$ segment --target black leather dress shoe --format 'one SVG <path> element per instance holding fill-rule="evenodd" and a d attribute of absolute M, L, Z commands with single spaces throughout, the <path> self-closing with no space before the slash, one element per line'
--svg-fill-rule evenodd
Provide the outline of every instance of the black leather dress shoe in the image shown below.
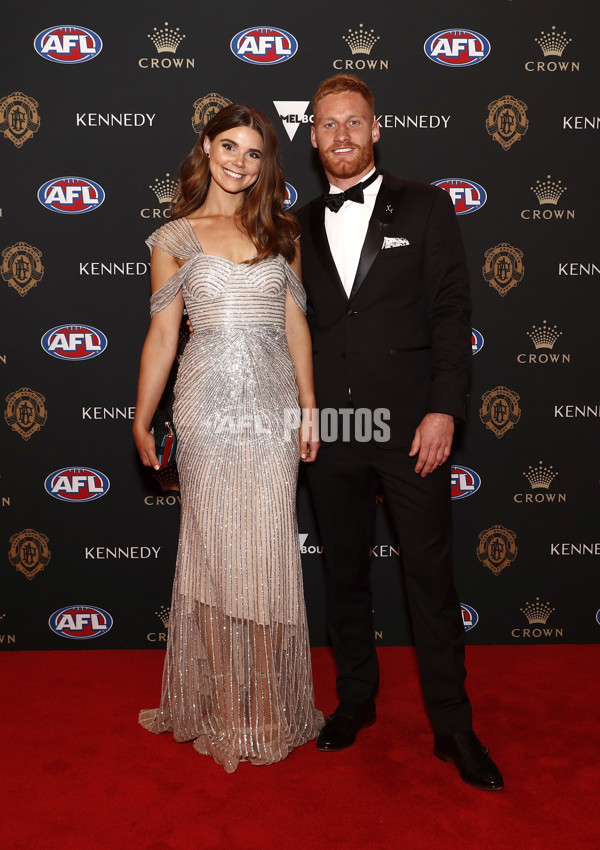
<path fill-rule="evenodd" d="M 317 742 L 317 750 L 328 752 L 335 752 L 343 750 L 351 746 L 355 741 L 357 735 L 360 730 L 376 723 L 376 713 L 374 699 L 363 703 L 355 703 L 341 702 L 334 713 L 327 718 L 325 725 L 319 735 Z"/>
<path fill-rule="evenodd" d="M 488 749 L 482 746 L 475 733 L 471 730 L 445 736 L 434 733 L 434 754 L 442 760 L 454 764 L 464 782 L 478 789 L 491 791 L 500 790 L 504 787 L 503 778 L 498 768 L 489 755 Z"/>

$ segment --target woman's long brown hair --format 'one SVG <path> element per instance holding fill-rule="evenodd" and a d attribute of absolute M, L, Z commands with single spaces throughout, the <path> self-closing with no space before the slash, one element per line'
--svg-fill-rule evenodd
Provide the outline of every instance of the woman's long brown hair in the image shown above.
<path fill-rule="evenodd" d="M 211 178 L 208 159 L 203 148 L 204 139 L 208 137 L 212 141 L 218 135 L 234 127 L 248 127 L 258 132 L 263 141 L 260 173 L 257 180 L 244 194 L 243 204 L 239 216 L 239 222 L 255 246 L 258 255 L 250 262 L 255 263 L 269 256 L 281 255 L 290 263 L 295 255 L 294 241 L 300 231 L 296 218 L 284 211 L 285 183 L 283 173 L 277 161 L 278 139 L 267 117 L 253 107 L 237 104 L 232 104 L 222 109 L 206 124 L 192 150 L 180 167 L 178 190 L 170 205 L 171 220 L 185 217 L 200 207 L 206 199 Z"/>

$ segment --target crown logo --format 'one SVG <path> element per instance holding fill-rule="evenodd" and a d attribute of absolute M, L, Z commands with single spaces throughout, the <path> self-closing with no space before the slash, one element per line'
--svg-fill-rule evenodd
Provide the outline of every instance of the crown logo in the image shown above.
<path fill-rule="evenodd" d="M 536 597 L 536 601 L 532 603 L 527 602 L 524 607 L 519 610 L 525 615 L 530 625 L 531 624 L 545 624 L 550 616 L 556 609 L 551 607 L 549 602 L 543 603 L 539 602 L 539 597 Z"/>
<path fill-rule="evenodd" d="M 169 628 L 170 611 L 170 607 L 163 605 L 159 609 L 155 614 L 158 616 L 162 623 L 164 628 L 167 629 Z"/>
<path fill-rule="evenodd" d="M 557 32 L 555 26 L 552 26 L 552 31 L 548 33 L 542 31 L 540 37 L 534 39 L 538 44 L 542 50 L 544 56 L 556 56 L 561 57 L 565 48 L 573 39 L 567 38 L 565 32 L 561 33 Z"/>
<path fill-rule="evenodd" d="M 527 334 L 533 342 L 536 349 L 551 349 L 562 334 L 562 331 L 558 331 L 556 325 L 552 326 L 548 326 L 546 320 L 544 320 L 542 326 L 533 325 L 531 331 L 527 331 Z"/>
<path fill-rule="evenodd" d="M 166 492 L 171 491 L 178 492 L 180 489 L 178 473 L 175 465 L 162 469 L 153 473 L 154 477 L 159 483 L 162 492 Z"/>
<path fill-rule="evenodd" d="M 535 186 L 530 187 L 538 199 L 540 205 L 548 204 L 556 205 L 561 196 L 567 188 L 565 185 L 563 188 L 561 180 L 553 181 L 551 175 L 547 175 L 547 179 L 543 181 L 537 180 Z"/>
<path fill-rule="evenodd" d="M 154 34 L 147 34 L 155 46 L 158 53 L 175 53 L 180 43 L 186 36 L 179 33 L 179 26 L 174 29 L 169 29 L 168 22 L 165 22 L 163 29 L 154 28 Z"/>
<path fill-rule="evenodd" d="M 168 203 L 171 201 L 177 190 L 177 181 L 172 178 L 169 173 L 166 173 L 165 178 L 161 180 L 160 178 L 155 178 L 154 184 L 150 184 L 149 187 L 155 194 L 159 203 Z"/>
<path fill-rule="evenodd" d="M 343 40 L 347 43 L 351 50 L 352 54 L 363 53 L 369 55 L 373 47 L 380 37 L 374 35 L 374 30 L 367 31 L 363 29 L 363 25 L 361 22 L 359 30 L 355 31 L 349 28 L 348 35 L 342 36 Z"/>
<path fill-rule="evenodd" d="M 532 489 L 548 489 L 555 477 L 557 477 L 558 473 L 554 471 L 552 466 L 544 467 L 543 462 L 539 460 L 539 464 L 536 467 L 528 466 L 528 472 L 522 472 L 529 482 Z"/>

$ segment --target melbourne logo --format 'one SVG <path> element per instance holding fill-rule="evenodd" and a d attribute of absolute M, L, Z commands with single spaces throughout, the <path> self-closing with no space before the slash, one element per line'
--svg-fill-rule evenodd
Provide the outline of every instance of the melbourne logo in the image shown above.
<path fill-rule="evenodd" d="M 542 503 L 566 503 L 566 493 L 562 493 L 550 492 L 551 485 L 558 474 L 551 465 L 546 467 L 541 460 L 536 466 L 529 465 L 528 469 L 523 474 L 530 486 L 530 492 L 522 493 L 514 493 L 513 500 L 517 503 L 521 504 Z"/>
<path fill-rule="evenodd" d="M 390 60 L 370 58 L 371 51 L 380 39 L 373 29 L 369 30 L 364 29 L 362 22 L 357 30 L 349 28 L 347 34 L 342 36 L 351 53 L 352 58 L 338 59 L 333 59 L 333 68 L 337 70 L 388 70 Z"/>
<path fill-rule="evenodd" d="M 538 200 L 541 210 L 537 209 L 532 210 L 526 209 L 521 211 L 521 218 L 528 220 L 575 219 L 575 210 L 563 209 L 558 209 L 558 203 L 562 195 L 568 188 L 563 185 L 561 180 L 555 180 L 548 174 L 545 180 L 537 179 L 535 186 L 530 187 Z"/>
<path fill-rule="evenodd" d="M 294 36 L 282 29 L 269 27 L 252 27 L 236 34 L 232 39 L 230 45 L 233 54 L 243 61 L 253 64 L 266 65 L 280 64 L 292 58 L 298 50 L 298 43 Z"/>
<path fill-rule="evenodd" d="M 566 32 L 558 32 L 554 25 L 550 32 L 541 31 L 540 36 L 534 39 L 541 51 L 544 58 L 525 62 L 525 70 L 529 72 L 579 72 L 581 64 L 577 61 L 567 61 L 562 58 L 564 52 L 573 39 L 568 37 Z"/>
<path fill-rule="evenodd" d="M 479 561 L 489 569 L 494 575 L 498 575 L 508 566 L 514 562 L 518 552 L 515 532 L 500 525 L 496 525 L 481 532 L 478 536 L 477 556 Z"/>
<path fill-rule="evenodd" d="M 210 120 L 223 108 L 231 104 L 231 101 L 217 93 L 210 93 L 196 100 L 193 105 L 194 112 L 192 118 L 192 126 L 195 132 L 199 134 Z"/>
<path fill-rule="evenodd" d="M 549 325 L 545 319 L 540 326 L 533 324 L 531 330 L 527 331 L 527 335 L 531 340 L 535 348 L 535 352 L 525 353 L 518 354 L 516 359 L 519 364 L 536 364 L 540 365 L 553 364 L 561 364 L 570 363 L 571 354 L 567 353 L 561 353 L 553 351 L 554 346 L 562 335 L 562 331 L 559 330 L 557 325 Z"/>
<path fill-rule="evenodd" d="M 110 487 L 109 479 L 101 472 L 87 467 L 71 467 L 58 470 L 50 474 L 43 483 L 48 494 L 59 500 L 67 502 L 86 502 L 98 499 L 107 493 Z"/>
<path fill-rule="evenodd" d="M 485 261 L 482 271 L 484 279 L 488 282 L 490 287 L 494 288 L 502 298 L 513 288 L 517 286 L 523 278 L 525 269 L 523 262 L 523 252 L 508 243 L 501 243 L 485 252 Z"/>
<path fill-rule="evenodd" d="M 37 109 L 39 102 L 21 92 L 14 92 L 0 100 L 0 132 L 18 148 L 19 148 L 38 131 L 40 124 L 40 119 Z"/>
<path fill-rule="evenodd" d="M 9 562 L 13 566 L 30 580 L 46 567 L 51 558 L 51 553 L 48 547 L 49 540 L 47 536 L 30 528 L 10 536 Z"/>
<path fill-rule="evenodd" d="M 146 35 L 153 44 L 160 58 L 155 57 L 149 58 L 145 57 L 138 59 L 138 67 L 145 69 L 184 69 L 195 68 L 195 59 L 178 57 L 174 55 L 182 41 L 186 36 L 180 32 L 179 27 L 171 28 L 168 22 L 164 22 L 164 27 L 160 28 L 154 27 L 153 32 Z"/>
<path fill-rule="evenodd" d="M 2 250 L 2 263 L 1 272 L 3 280 L 23 297 L 42 280 L 44 273 L 44 267 L 41 262 L 42 256 L 41 251 L 25 242 L 19 242 Z"/>
<path fill-rule="evenodd" d="M 49 626 L 54 633 L 66 638 L 84 640 L 98 637 L 107 633 L 113 625 L 113 618 L 109 613 L 98 607 L 85 605 L 75 605 L 62 608 L 52 614 L 49 619 Z"/>
<path fill-rule="evenodd" d="M 103 203 L 105 196 L 104 191 L 100 185 L 86 178 L 72 177 L 61 177 L 49 181 L 42 185 L 38 191 L 38 199 L 45 208 L 58 213 L 71 214 L 82 214 L 96 209 Z"/>
<path fill-rule="evenodd" d="M 37 53 L 42 57 L 56 63 L 65 64 L 78 64 L 96 58 L 102 49 L 102 41 L 98 35 L 91 30 L 84 27 L 63 25 L 49 28 L 39 33 L 34 40 L 34 46 Z"/>
<path fill-rule="evenodd" d="M 483 187 L 472 181 L 460 178 L 444 178 L 433 183 L 432 185 L 437 186 L 445 190 L 451 196 L 454 206 L 457 215 L 463 215 L 475 212 L 482 208 L 487 199 L 487 195 Z"/>
<path fill-rule="evenodd" d="M 472 354 L 474 355 L 480 352 L 484 345 L 484 338 L 482 334 L 476 329 L 472 327 L 471 336 Z"/>
<path fill-rule="evenodd" d="M 307 100 L 303 101 L 273 101 L 275 107 L 290 140 L 292 141 L 301 123 L 302 124 L 308 124 L 313 122 L 313 115 L 309 116 L 305 114 L 310 101 Z"/>
<path fill-rule="evenodd" d="M 467 67 L 480 63 L 489 55 L 491 48 L 489 41 L 482 35 L 474 31 L 463 29 L 442 30 L 429 37 L 424 44 L 424 51 L 431 60 L 439 64 L 451 67 Z"/>
<path fill-rule="evenodd" d="M 295 188 L 292 184 L 286 182 L 285 187 L 284 210 L 287 210 L 294 206 L 297 200 L 298 196 L 297 192 Z"/>
<path fill-rule="evenodd" d="M 45 406 L 46 397 L 28 387 L 24 387 L 6 396 L 7 406 L 4 415 L 6 423 L 26 441 L 47 422 L 47 412 Z"/>
<path fill-rule="evenodd" d="M 483 402 L 479 412 L 481 422 L 499 438 L 503 436 L 517 424 L 521 416 L 521 410 L 519 406 L 520 395 L 503 386 L 498 386 L 480 396 Z"/>
<path fill-rule="evenodd" d="M 520 140 L 527 131 L 529 122 L 526 116 L 527 106 L 524 102 L 508 95 L 494 101 L 488 105 L 489 114 L 486 123 L 486 128 L 489 135 L 500 144 L 504 150 L 509 150 L 514 143 Z"/>
<path fill-rule="evenodd" d="M 100 355 L 106 350 L 108 342 L 104 333 L 92 327 L 83 325 L 61 325 L 47 331 L 41 339 L 41 344 L 44 350 L 52 356 L 62 360 L 87 360 Z"/>
<path fill-rule="evenodd" d="M 453 465 L 451 469 L 451 500 L 458 500 L 474 495 L 481 486 L 481 478 L 475 471 L 460 465 Z"/>
<path fill-rule="evenodd" d="M 461 603 L 461 612 L 465 631 L 469 631 L 476 626 L 479 620 L 479 616 L 476 610 L 470 606 L 463 603 Z"/>
<path fill-rule="evenodd" d="M 170 203 L 178 190 L 178 182 L 169 175 L 171 174 L 167 172 L 164 178 L 155 178 L 154 183 L 149 185 L 161 207 L 148 208 L 144 208 L 140 210 L 141 217 L 147 219 L 170 219 Z"/>

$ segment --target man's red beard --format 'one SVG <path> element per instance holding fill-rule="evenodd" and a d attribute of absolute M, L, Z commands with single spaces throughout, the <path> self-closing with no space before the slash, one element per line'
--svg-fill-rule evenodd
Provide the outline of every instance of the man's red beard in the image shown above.
<path fill-rule="evenodd" d="M 339 145 L 340 144 L 331 147 L 326 151 L 318 151 L 323 166 L 328 173 L 336 177 L 346 179 L 360 175 L 373 161 L 373 146 Z M 354 148 L 353 154 L 349 155 L 337 156 L 331 152 L 337 149 L 350 146 Z"/>

